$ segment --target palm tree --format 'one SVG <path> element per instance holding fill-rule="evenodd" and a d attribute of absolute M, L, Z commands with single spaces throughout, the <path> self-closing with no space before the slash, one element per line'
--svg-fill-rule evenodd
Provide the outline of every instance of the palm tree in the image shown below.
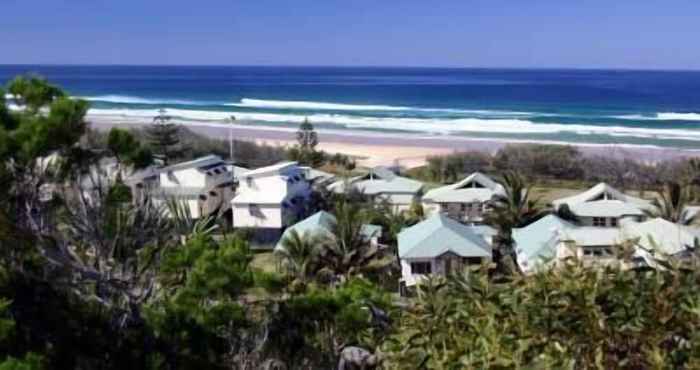
<path fill-rule="evenodd" d="M 504 174 L 501 182 L 505 191 L 501 194 L 496 194 L 489 203 L 491 210 L 486 216 L 486 222 L 492 225 L 498 230 L 498 234 L 494 240 L 494 260 L 499 271 L 504 272 L 508 270 L 504 257 L 509 256 L 516 263 L 516 255 L 513 247 L 512 230 L 514 228 L 525 226 L 540 216 L 542 211 L 539 205 L 539 199 L 531 199 L 531 189 L 522 176 L 515 172 L 509 171 Z M 517 263 L 513 267 L 517 268 Z"/>
<path fill-rule="evenodd" d="M 295 282 L 304 286 L 308 281 L 314 277 L 315 267 L 317 260 L 317 252 L 321 242 L 320 238 L 316 235 L 308 233 L 299 234 L 296 230 L 292 230 L 289 235 L 283 238 L 281 242 L 282 247 L 274 252 L 281 257 L 288 272 L 294 278 Z"/>
<path fill-rule="evenodd" d="M 394 265 L 394 257 L 386 253 L 371 241 L 372 236 L 363 231 L 370 217 L 370 212 L 357 204 L 339 200 L 335 207 L 336 222 L 332 225 L 331 237 L 327 239 L 320 251 L 319 258 L 323 267 L 322 272 L 331 276 L 332 280 L 345 280 L 351 276 L 358 275 L 373 274 L 387 271 L 387 269 Z"/>
<path fill-rule="evenodd" d="M 652 200 L 653 209 L 645 210 L 646 214 L 651 217 L 659 217 L 672 222 L 687 225 L 693 223 L 697 217 L 697 214 L 688 211 L 687 206 L 691 198 L 691 192 L 689 186 L 684 186 L 677 182 L 667 182 L 659 191 L 659 197 Z"/>

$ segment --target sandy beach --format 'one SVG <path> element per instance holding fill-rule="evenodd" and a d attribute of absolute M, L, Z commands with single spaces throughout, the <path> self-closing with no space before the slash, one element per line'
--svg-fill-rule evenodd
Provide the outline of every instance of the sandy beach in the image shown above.
<path fill-rule="evenodd" d="M 380 165 L 399 165 L 406 168 L 418 167 L 425 164 L 426 158 L 433 155 L 442 155 L 456 152 L 475 151 L 493 153 L 509 143 L 524 143 L 528 141 L 501 140 L 448 136 L 437 136 L 413 134 L 386 134 L 373 132 L 329 130 L 318 130 L 320 141 L 318 148 L 330 153 L 341 153 L 357 157 L 359 165 L 368 167 Z M 198 123 L 188 122 L 182 124 L 196 132 L 214 138 L 227 139 L 230 133 L 238 140 L 252 141 L 271 145 L 290 146 L 295 143 L 294 138 L 296 128 L 282 127 L 238 125 L 211 123 Z M 570 144 L 577 146 L 584 155 L 601 155 L 619 158 L 626 158 L 651 162 L 681 158 L 700 156 L 700 150 L 694 150 L 641 146 L 597 144 Z M 95 129 L 108 129 L 113 126 L 144 126 L 150 122 L 130 120 L 114 120 L 101 117 L 88 117 Z M 560 142 L 551 142 L 557 144 L 568 144 Z"/>

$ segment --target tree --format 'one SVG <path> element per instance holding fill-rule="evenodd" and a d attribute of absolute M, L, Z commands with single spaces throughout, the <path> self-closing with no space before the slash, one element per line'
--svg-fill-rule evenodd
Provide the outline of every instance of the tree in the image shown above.
<path fill-rule="evenodd" d="M 162 156 L 164 161 L 167 162 L 181 155 L 182 151 L 179 145 L 180 141 L 179 132 L 180 129 L 178 125 L 169 122 L 173 118 L 167 115 L 165 110 L 161 109 L 158 114 L 153 120 L 153 124 L 147 128 L 146 133 L 149 139 L 151 145 L 154 149 L 156 154 Z"/>
<path fill-rule="evenodd" d="M 395 266 L 395 259 L 388 250 L 381 250 L 370 241 L 371 237 L 364 230 L 371 216 L 370 212 L 362 208 L 360 204 L 341 201 L 336 202 L 334 213 L 336 219 L 331 228 L 332 237 L 327 239 L 319 253 L 320 263 L 323 267 L 320 272 L 328 275 L 332 281 L 344 281 L 353 276 L 363 276 L 375 278 L 387 278 Z"/>
<path fill-rule="evenodd" d="M 302 122 L 296 135 L 298 144 L 302 151 L 306 151 L 313 152 L 319 141 L 318 136 L 313 126 L 306 117 L 303 122 Z"/>
<path fill-rule="evenodd" d="M 691 197 L 691 191 L 689 186 L 684 186 L 677 182 L 667 182 L 658 192 L 658 197 L 652 200 L 653 209 L 645 210 L 646 214 L 651 217 L 659 217 L 674 223 L 684 224 L 685 225 L 692 224 L 699 214 L 690 212 L 687 207 Z"/>
<path fill-rule="evenodd" d="M 282 239 L 282 248 L 275 251 L 282 259 L 285 267 L 294 280 L 292 282 L 293 292 L 304 288 L 309 280 L 314 278 L 315 269 L 317 265 L 317 254 L 318 250 L 321 246 L 322 238 L 310 233 L 299 234 L 296 230 L 292 230 L 290 234 Z M 296 289 L 297 285 L 300 289 Z"/>
<path fill-rule="evenodd" d="M 512 229 L 524 226 L 531 222 L 542 214 L 538 199 L 531 199 L 531 189 L 526 183 L 524 178 L 515 172 L 505 172 L 501 182 L 504 188 L 504 193 L 495 195 L 489 203 L 490 210 L 486 216 L 486 222 L 497 228 L 498 234 L 494 241 L 495 246 L 494 255 L 494 260 L 500 273 L 508 270 L 507 264 L 512 264 L 512 268 L 517 268 L 515 252 L 513 246 Z M 510 258 L 511 262 L 506 262 L 504 258 Z"/>
<path fill-rule="evenodd" d="M 30 112 L 35 113 L 41 108 L 50 104 L 58 98 L 64 97 L 65 93 L 58 87 L 48 83 L 45 79 L 38 76 L 30 75 L 28 76 L 18 76 L 9 83 L 8 87 L 8 91 L 18 103 L 21 106 L 25 106 Z"/>
<path fill-rule="evenodd" d="M 132 166 L 136 169 L 141 169 L 147 167 L 153 163 L 153 157 L 149 148 L 142 146 L 132 133 L 126 130 L 118 128 L 112 128 L 108 135 L 108 147 L 111 152 L 117 159 L 120 163 L 124 163 Z"/>

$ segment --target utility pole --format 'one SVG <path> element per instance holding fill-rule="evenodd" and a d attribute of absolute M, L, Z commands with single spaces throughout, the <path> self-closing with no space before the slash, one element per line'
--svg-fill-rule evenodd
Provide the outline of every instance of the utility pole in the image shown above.
<path fill-rule="evenodd" d="M 230 118 L 229 135 L 230 156 L 230 160 L 233 166 L 234 164 L 235 166 L 234 155 L 234 145 L 232 127 L 236 120 L 236 117 L 232 114 Z"/>

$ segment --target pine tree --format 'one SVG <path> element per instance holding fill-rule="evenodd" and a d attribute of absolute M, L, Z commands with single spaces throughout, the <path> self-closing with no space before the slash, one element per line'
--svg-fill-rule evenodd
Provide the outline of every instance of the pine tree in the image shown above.
<path fill-rule="evenodd" d="M 167 163 L 169 160 L 179 156 L 182 151 L 180 147 L 179 126 L 170 122 L 171 117 L 167 115 L 165 110 L 161 109 L 158 115 L 153 119 L 153 123 L 146 131 L 151 145 L 154 149 L 155 153 L 159 156 Z"/>
<path fill-rule="evenodd" d="M 298 129 L 297 134 L 297 140 L 302 151 L 306 151 L 313 152 L 319 141 L 318 136 L 313 126 L 306 117 Z"/>

